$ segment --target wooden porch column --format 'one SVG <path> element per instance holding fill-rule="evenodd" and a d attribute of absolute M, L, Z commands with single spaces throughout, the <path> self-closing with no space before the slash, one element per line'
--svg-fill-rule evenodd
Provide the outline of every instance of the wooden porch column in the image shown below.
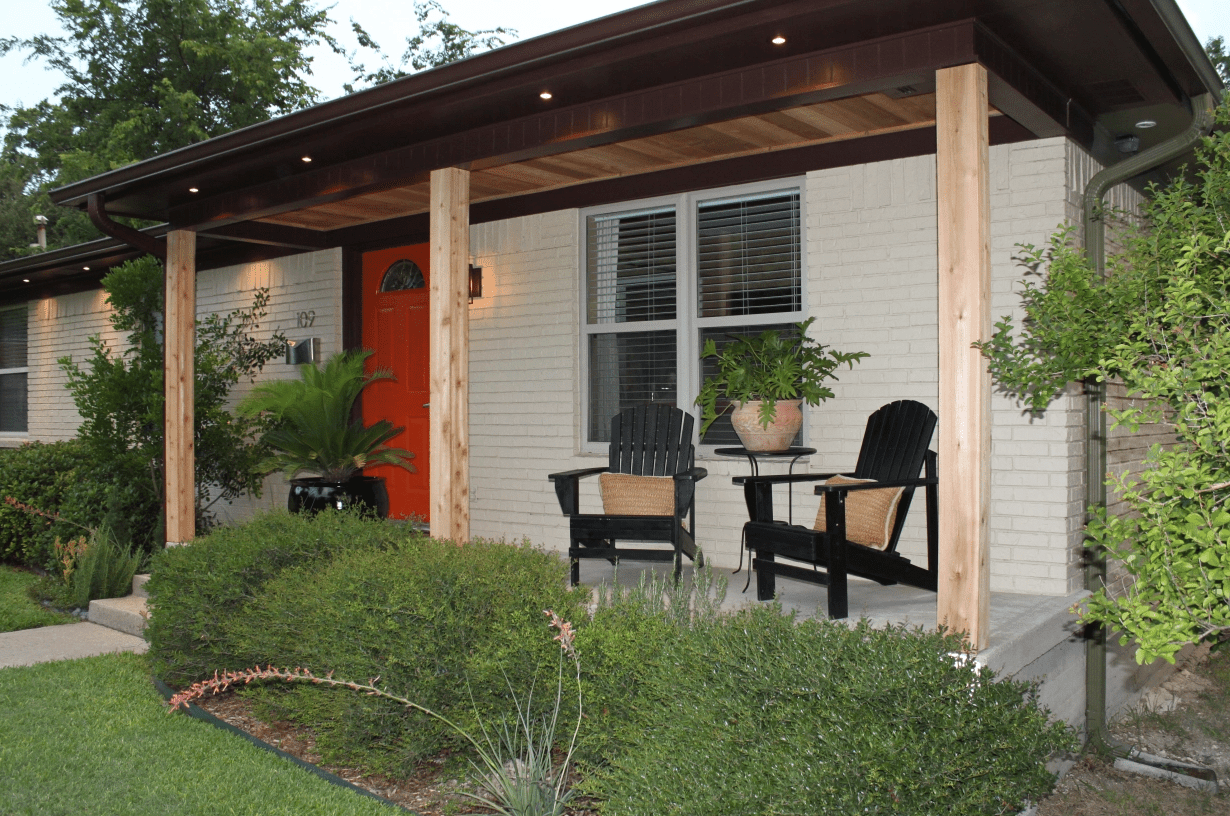
<path fill-rule="evenodd" d="M 990 218 L 987 72 L 981 65 L 972 64 L 937 70 L 936 112 L 937 134 L 939 381 L 939 547 L 938 622 L 951 630 L 967 632 L 969 647 L 983 650 L 989 643 L 989 560 L 988 523 L 990 480 L 990 376 L 980 354 L 970 344 L 990 337 Z"/>
<path fill-rule="evenodd" d="M 469 171 L 449 167 L 430 173 L 430 281 L 429 285 L 430 355 L 429 470 L 430 535 L 462 543 L 469 540 L 468 313 L 469 207 Z"/>
<path fill-rule="evenodd" d="M 196 268 L 195 263 L 196 234 L 187 230 L 172 230 L 167 235 L 167 254 L 165 279 L 164 374 L 165 401 L 164 418 L 165 449 L 166 537 L 168 546 L 189 543 L 195 536 L 194 376 Z"/>

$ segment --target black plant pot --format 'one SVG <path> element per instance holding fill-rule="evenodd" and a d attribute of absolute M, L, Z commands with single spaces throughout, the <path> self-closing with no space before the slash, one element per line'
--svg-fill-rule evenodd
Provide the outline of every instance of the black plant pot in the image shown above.
<path fill-rule="evenodd" d="M 364 512 L 369 512 L 380 518 L 387 518 L 389 511 L 389 499 L 383 477 L 358 476 L 342 481 L 328 481 L 319 477 L 292 479 L 287 509 L 293 513 L 315 513 L 325 509 L 338 509 L 359 508 Z"/>

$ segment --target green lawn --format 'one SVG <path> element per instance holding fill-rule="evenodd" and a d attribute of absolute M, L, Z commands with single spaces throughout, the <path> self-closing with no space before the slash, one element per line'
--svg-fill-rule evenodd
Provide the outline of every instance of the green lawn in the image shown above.
<path fill-rule="evenodd" d="M 173 814 L 336 815 L 379 814 L 383 816 L 398 812 L 375 800 L 329 784 L 301 768 L 220 729 L 177 713 L 169 714 L 151 682 L 145 658 L 129 653 L 0 670 L 0 813 L 44 816 L 90 814 L 94 816 L 167 816 Z"/>
<path fill-rule="evenodd" d="M 0 567 L 0 633 L 66 623 L 77 622 L 75 617 L 63 613 L 51 612 L 29 597 L 26 589 L 39 579 L 33 574 L 6 565 Z"/>

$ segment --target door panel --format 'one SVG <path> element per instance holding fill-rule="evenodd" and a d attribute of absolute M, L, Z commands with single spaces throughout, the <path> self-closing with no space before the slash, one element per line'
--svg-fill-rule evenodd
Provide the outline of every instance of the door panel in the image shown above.
<path fill-rule="evenodd" d="M 429 495 L 428 403 L 429 399 L 428 263 L 429 249 L 426 244 L 363 253 L 363 346 L 375 352 L 368 362 L 368 370 L 389 369 L 396 379 L 379 381 L 369 386 L 362 394 L 362 414 L 365 424 L 387 419 L 405 430 L 389 444 L 414 452 L 416 473 L 408 473 L 404 469 L 386 465 L 365 468 L 364 474 L 386 478 L 390 500 L 390 517 L 402 518 L 413 515 L 428 519 Z M 406 261 L 415 265 L 422 278 L 406 273 Z M 387 274 L 393 285 L 404 288 L 381 291 Z"/>

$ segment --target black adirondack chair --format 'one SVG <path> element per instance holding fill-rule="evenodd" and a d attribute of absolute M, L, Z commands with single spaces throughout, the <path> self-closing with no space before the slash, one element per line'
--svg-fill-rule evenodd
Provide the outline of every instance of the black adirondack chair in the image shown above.
<path fill-rule="evenodd" d="M 612 419 L 608 466 L 550 474 L 563 513 L 570 517 L 570 577 L 573 585 L 579 582 L 579 560 L 585 558 L 604 558 L 614 563 L 617 558 L 674 562 L 674 575 L 677 580 L 682 568 L 681 555 L 696 560 L 695 529 L 695 483 L 707 475 L 707 469 L 694 466 L 693 417 L 680 409 L 664 405 L 647 405 L 625 410 Z M 603 473 L 673 477 L 674 509 L 670 515 L 628 515 L 582 514 L 579 507 L 580 479 Z M 616 541 L 658 542 L 671 544 L 671 549 L 618 547 Z"/>
<path fill-rule="evenodd" d="M 756 573 L 758 600 L 771 600 L 775 593 L 775 576 L 828 585 L 828 611 L 830 618 L 845 618 L 848 614 L 847 574 L 863 577 L 885 585 L 900 583 L 936 592 L 938 566 L 937 455 L 928 449 L 938 418 L 927 406 L 914 401 L 897 401 L 881 407 L 869 418 L 857 464 L 853 473 L 739 477 L 733 481 L 743 484 L 751 520 L 745 525 L 746 547 L 754 553 L 751 563 Z M 880 550 L 847 540 L 847 498 L 853 492 L 888 487 L 904 487 L 885 550 Z M 825 529 L 820 531 L 773 520 L 772 485 L 827 480 L 835 475 L 875 480 L 875 484 L 824 484 L 815 486 L 815 494 L 825 496 Z M 895 552 L 915 488 L 925 489 L 928 565 L 924 570 Z M 776 561 L 778 557 L 805 563 L 806 567 Z"/>

